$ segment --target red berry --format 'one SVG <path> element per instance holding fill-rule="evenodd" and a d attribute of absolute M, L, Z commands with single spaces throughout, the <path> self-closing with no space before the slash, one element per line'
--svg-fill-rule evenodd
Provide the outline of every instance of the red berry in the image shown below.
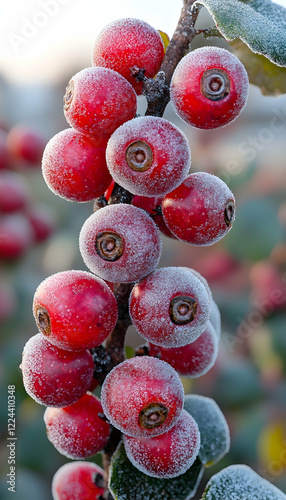
<path fill-rule="evenodd" d="M 166 225 L 163 218 L 162 214 L 161 205 L 164 198 L 163 196 L 157 197 L 153 197 L 141 196 L 135 195 L 132 200 L 131 204 L 137 207 L 141 208 L 148 212 L 159 229 L 164 235 L 175 240 L 176 238 L 171 232 Z"/>
<path fill-rule="evenodd" d="M 215 243 L 225 236 L 225 235 L 231 228 L 234 220 L 235 208 L 235 202 L 233 194 L 225 183 L 219 177 L 203 172 L 200 172 L 189 175 L 180 186 L 165 196 L 162 205 L 163 216 L 167 226 L 176 237 L 182 241 L 199 246 L 207 246 Z"/>
<path fill-rule="evenodd" d="M 186 122 L 195 127 L 206 129 L 215 128 L 228 124 L 236 118 L 245 106 L 247 100 L 249 83 L 247 73 L 244 67 L 237 57 L 225 49 L 207 46 L 199 48 L 187 54 L 180 62 L 175 69 L 170 86 L 171 101 L 179 117 Z"/>
<path fill-rule="evenodd" d="M 69 124 L 82 133 L 92 137 L 100 135 L 110 136 L 116 129 L 125 122 L 135 117 L 137 105 L 137 100 L 136 95 L 131 85 L 120 75 L 111 69 L 96 67 L 92 67 L 84 69 L 73 76 L 68 85 L 64 99 L 64 110 L 65 116 Z"/>
<path fill-rule="evenodd" d="M 127 456 L 133 465 L 142 472 L 149 476 L 163 479 L 176 477 L 186 472 L 194 462 L 199 452 L 200 446 L 200 434 L 198 426 L 194 419 L 187 411 L 183 409 L 179 418 L 175 425 L 167 432 L 156 437 L 149 438 L 124 436 L 124 444 Z"/>
<path fill-rule="evenodd" d="M 7 145 L 10 152 L 15 161 L 21 161 L 31 166 L 36 166 L 40 164 L 45 145 L 45 141 L 43 137 L 39 132 L 24 125 L 18 124 L 13 127 L 9 132 L 7 138 Z"/>
<path fill-rule="evenodd" d="M 151 344 L 149 346 L 149 356 L 155 356 L 169 363 L 181 376 L 185 376 L 195 378 L 202 376 L 210 370 L 214 364 L 218 353 L 218 337 L 213 326 L 209 320 L 206 328 L 199 338 L 187 345 L 176 348 L 167 348 L 161 347 Z"/>
<path fill-rule="evenodd" d="M 53 477 L 52 486 L 52 492 L 53 500 L 102 500 L 105 491 L 104 484 L 104 471 L 95 463 L 84 461 L 86 462 L 69 462 L 60 467 Z"/>
<path fill-rule="evenodd" d="M 101 398 L 104 411 L 111 424 L 127 435 L 140 437 L 147 437 L 160 435 L 170 429 L 178 419 L 182 409 L 184 397 L 184 392 L 182 384 L 178 375 L 172 367 L 163 361 L 151 357 L 143 356 L 129 359 L 116 366 L 107 376 L 102 387 Z"/>
<path fill-rule="evenodd" d="M 43 154 L 42 167 L 43 176 L 49 188 L 56 194 L 68 200 L 73 201 L 84 202 L 89 201 L 102 195 L 109 185 L 112 179 L 107 168 L 105 157 L 106 141 L 102 141 L 97 144 L 97 141 L 90 138 L 71 128 L 62 131 L 55 135 L 48 143 Z"/>
<path fill-rule="evenodd" d="M 138 94 L 142 94 L 142 82 L 136 82 L 135 78 L 131 75 L 131 69 L 135 66 L 145 70 L 145 76 L 149 78 L 153 77 L 159 71 L 164 55 L 164 46 L 159 32 L 144 21 L 132 18 L 124 18 L 109 23 L 100 33 L 95 43 L 93 55 L 93 62 L 94 66 L 100 66 L 109 68 L 118 72 L 132 84 Z"/>
<path fill-rule="evenodd" d="M 34 236 L 32 228 L 26 216 L 21 213 L 2 215 L 0 218 L 0 258 L 15 260 L 21 258 L 33 244 Z"/>
<path fill-rule="evenodd" d="M 10 152 L 7 145 L 7 133 L 4 129 L 3 131 L 0 127 L 0 171 L 6 169 L 10 168 L 11 164 L 11 159 Z"/>
<path fill-rule="evenodd" d="M 158 229 L 148 214 L 142 210 L 131 205 L 123 204 L 107 205 L 91 215 L 85 222 L 80 233 L 80 252 L 85 263 L 90 270 L 105 280 L 113 282 L 133 282 L 145 276 L 155 268 L 159 260 L 161 252 L 161 241 Z"/>
<path fill-rule="evenodd" d="M 157 345 L 169 348 L 182 346 L 194 341 L 200 336 L 205 329 L 210 315 L 211 306 L 208 292 L 204 284 L 190 269 L 181 267 L 167 267 L 158 269 L 137 283 L 131 291 L 129 305 L 131 318 L 134 325 L 143 338 Z"/>
<path fill-rule="evenodd" d="M 47 435 L 48 439 L 61 454 L 72 459 L 83 459 L 94 455 L 105 447 L 109 437 L 110 429 L 110 425 L 97 414 L 102 413 L 102 407 L 99 398 L 90 393 L 86 393 L 81 399 L 72 405 L 62 408 L 56 408 L 48 407 L 44 414 L 44 420 L 46 425 Z"/>
<path fill-rule="evenodd" d="M 107 165 L 112 176 L 115 181 L 133 194 L 149 196 L 157 196 L 166 194 L 178 186 L 188 174 L 191 163 L 191 155 L 187 140 L 183 133 L 175 126 L 163 118 L 151 116 L 146 116 L 133 119 L 125 123 L 114 132 L 108 142 L 106 153 Z"/>
<path fill-rule="evenodd" d="M 10 213 L 22 210 L 26 208 L 28 204 L 29 200 L 29 193 L 28 186 L 23 176 L 15 172 L 7 171 L 2 171 L 0 174 L 0 212 L 5 213 Z"/>
<path fill-rule="evenodd" d="M 55 215 L 50 205 L 37 203 L 30 206 L 24 211 L 30 223 L 34 233 L 34 239 L 35 243 L 40 243 L 48 239 L 51 235 L 55 229 Z"/>
<path fill-rule="evenodd" d="M 104 281 L 88 272 L 72 270 L 57 273 L 45 279 L 38 287 L 35 293 L 33 303 L 33 313 L 39 330 L 45 335 L 47 340 L 59 348 L 70 350 L 79 350 L 90 349 L 101 344 L 111 332 L 116 324 L 118 312 L 116 299 L 109 287 Z"/>
<path fill-rule="evenodd" d="M 92 356 L 88 350 L 75 352 L 62 350 L 54 346 L 45 339 L 41 333 L 30 338 L 24 347 L 21 368 L 23 377 L 23 381 L 26 391 L 33 399 L 39 403 L 47 406 L 60 407 L 71 405 L 81 398 L 89 389 L 93 378 L 94 366 Z"/>

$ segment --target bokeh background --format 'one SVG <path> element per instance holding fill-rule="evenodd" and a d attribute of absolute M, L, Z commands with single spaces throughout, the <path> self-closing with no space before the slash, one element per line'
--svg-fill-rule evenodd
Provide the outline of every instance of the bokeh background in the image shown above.
<path fill-rule="evenodd" d="M 22 249 L 16 258 L 0 258 L 0 439 L 0 455 L 1 469 L 0 498 L 4 500 L 51 500 L 50 484 L 54 472 L 68 460 L 57 452 L 46 438 L 43 420 L 44 407 L 38 405 L 25 393 L 19 368 L 23 346 L 29 338 L 37 333 L 31 307 L 34 292 L 39 283 L 50 274 L 69 269 L 85 269 L 78 248 L 78 234 L 83 223 L 92 211 L 92 203 L 77 204 L 60 199 L 49 191 L 41 177 L 40 156 L 27 160 L 13 146 L 12 129 L 20 125 L 36 134 L 33 144 L 39 143 L 39 150 L 54 134 L 67 127 L 63 114 L 62 101 L 66 86 L 73 73 L 91 65 L 92 48 L 96 35 L 105 24 L 119 17 L 138 17 L 171 36 L 180 13 L 181 1 L 146 0 L 140 3 L 127 0 L 106 2 L 65 0 L 13 2 L 5 3 L 1 0 L 2 14 L 0 18 L 0 177 L 10 175 L 26 194 L 24 206 L 13 213 L 11 225 L 22 235 Z M 229 454 L 215 466 L 206 470 L 203 482 L 223 467 L 235 463 L 246 463 L 286 493 L 286 195 L 286 95 L 265 97 L 257 87 L 251 86 L 248 104 L 236 121 L 224 128 L 211 131 L 195 130 L 180 121 L 169 104 L 164 117 L 180 127 L 188 137 L 192 153 L 192 171 L 204 171 L 220 176 L 234 192 L 237 202 L 237 214 L 233 229 L 222 241 L 210 247 L 198 248 L 163 237 L 163 250 L 160 266 L 177 265 L 195 268 L 207 279 L 222 315 L 222 334 L 217 362 L 209 373 L 195 381 L 183 379 L 185 390 L 213 397 L 224 412 L 231 430 L 231 448 Z M 16 385 L 17 485 L 15 494 L 7 491 L 7 387 L 12 384 Z M 126 344 L 134 348 L 143 341 L 131 327 L 127 335 Z M 40 216 L 40 227 L 46 229 L 42 239 L 31 225 L 32 214 Z M 145 113 L 145 98 L 139 97 L 139 112 Z M 0 213 L 0 229 L 6 219 L 7 215 Z M 193 48 L 207 42 L 198 37 Z M 211 40 L 218 45 L 225 46 L 223 41 Z"/>

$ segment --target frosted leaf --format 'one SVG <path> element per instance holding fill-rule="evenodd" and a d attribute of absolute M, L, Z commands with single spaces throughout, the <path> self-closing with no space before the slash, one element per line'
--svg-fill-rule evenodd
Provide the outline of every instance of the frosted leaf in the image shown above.
<path fill-rule="evenodd" d="M 230 443 L 230 438 L 228 425 L 224 416 L 217 404 L 213 399 L 198 395 L 192 394 L 190 395 L 186 395 L 185 399 L 184 408 L 191 414 L 198 424 L 201 436 L 201 447 L 199 453 L 199 457 L 203 464 L 212 465 L 217 462 L 229 451 Z"/>
<path fill-rule="evenodd" d="M 168 121 L 160 117 L 146 116 L 133 119 L 125 123 L 115 131 L 109 140 L 106 152 L 107 166 L 114 180 L 133 194 L 150 197 L 163 195 L 178 187 L 188 174 L 191 163 L 191 155 L 187 139 L 179 129 Z"/>
<path fill-rule="evenodd" d="M 160 435 L 172 427 L 178 419 L 182 410 L 184 395 L 183 385 L 176 371 L 167 363 L 156 358 L 141 356 L 126 360 L 114 368 L 107 376 L 103 384 L 101 394 L 101 401 L 104 412 L 111 423 L 117 428 L 126 434 L 136 437 L 147 437 Z M 146 414 L 146 408 L 152 408 L 153 403 L 159 407 L 154 409 L 154 416 L 163 409 L 163 417 L 160 423 L 154 426 L 148 425 L 142 419 L 142 413 Z M 151 423 L 152 414 L 147 423 Z"/>
<path fill-rule="evenodd" d="M 245 465 L 231 465 L 213 476 L 208 483 L 202 498 L 202 500 L 223 500 L 227 499 L 236 500 L 286 500 L 286 495 L 285 494 L 266 480 L 261 477 L 249 467 Z"/>
<path fill-rule="evenodd" d="M 183 474 L 175 478 L 167 479 L 160 479 L 151 477 L 141 472 L 135 467 L 131 463 L 127 458 L 123 443 L 120 443 L 112 458 L 109 480 L 109 487 L 116 500 L 155 500 L 190 500 L 195 494 L 204 469 L 198 457 L 192 466 Z"/>
<path fill-rule="evenodd" d="M 212 15 L 219 30 L 227 40 L 233 40 L 238 38 L 248 45 L 253 52 L 263 55 L 279 66 L 286 66 L 286 9 L 270 0 L 253 0 L 246 3 L 238 0 L 206 0 L 199 0 L 197 3 L 204 5 Z"/>
<path fill-rule="evenodd" d="M 156 345 L 162 346 L 167 348 L 184 346 L 196 340 L 206 328 L 206 324 L 210 316 L 210 312 L 211 306 L 209 294 L 202 280 L 195 275 L 192 270 L 185 267 L 167 267 L 158 269 L 135 285 L 130 296 L 130 313 L 133 323 L 142 337 Z M 194 301 L 195 305 L 194 317 L 184 324 L 183 317 L 181 323 L 173 319 L 170 310 L 173 300 L 181 296 L 183 299 L 182 305 L 179 304 L 178 309 L 185 306 L 186 298 Z M 188 310 L 186 309 L 187 314 L 185 318 L 188 318 Z"/>
<path fill-rule="evenodd" d="M 131 205 L 123 204 L 117 204 L 107 206 L 92 214 L 85 222 L 81 230 L 79 241 L 81 254 L 85 263 L 90 270 L 105 280 L 113 282 L 134 282 L 151 272 L 155 268 L 158 263 L 161 253 L 162 244 L 159 231 L 150 216 L 143 210 Z M 104 238 L 107 233 L 112 235 L 110 241 L 105 239 L 106 243 L 101 243 L 101 234 Z M 111 252 L 118 247 L 120 251 L 114 257 Z M 102 245 L 108 246 L 104 254 L 101 249 Z M 109 243 L 112 247 L 109 256 Z M 95 248 L 98 241 L 99 249 Z"/>
<path fill-rule="evenodd" d="M 152 438 L 137 438 L 124 435 L 124 445 L 127 456 L 133 465 L 142 472 L 152 477 L 163 478 L 171 478 L 176 477 L 186 472 L 194 462 L 198 454 L 200 446 L 200 433 L 197 424 L 192 416 L 183 410 L 176 424 L 167 432 L 159 436 Z"/>

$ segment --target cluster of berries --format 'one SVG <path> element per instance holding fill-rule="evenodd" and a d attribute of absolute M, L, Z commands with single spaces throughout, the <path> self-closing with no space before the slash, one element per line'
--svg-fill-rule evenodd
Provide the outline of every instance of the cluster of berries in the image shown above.
<path fill-rule="evenodd" d="M 157 268 L 162 248 L 160 231 L 181 241 L 200 246 L 212 245 L 229 231 L 233 223 L 235 202 L 232 192 L 218 177 L 205 173 L 190 173 L 191 155 L 187 139 L 178 128 L 160 116 L 136 117 L 137 97 L 144 89 L 142 79 L 132 76 L 140 70 L 148 80 L 158 74 L 164 55 L 164 47 L 160 34 L 145 22 L 134 19 L 122 19 L 108 25 L 101 33 L 95 43 L 92 67 L 80 71 L 69 82 L 64 100 L 64 113 L 71 128 L 64 130 L 50 140 L 44 151 L 42 165 L 44 178 L 52 191 L 70 201 L 86 202 L 98 198 L 94 212 L 84 223 L 79 237 L 80 252 L 89 271 L 65 271 L 49 277 L 40 284 L 34 296 L 33 311 L 40 332 L 29 340 L 24 349 L 21 367 L 26 391 L 38 402 L 48 406 L 44 418 L 49 439 L 61 454 L 76 460 L 90 457 L 107 446 L 112 425 L 123 433 L 126 453 L 132 464 L 147 475 L 158 478 L 172 478 L 187 472 L 200 452 L 203 438 L 199 423 L 184 407 L 184 389 L 179 375 L 197 377 L 207 372 L 215 363 L 220 333 L 220 315 L 205 278 L 192 269 L 181 267 Z M 248 84 L 246 72 L 236 57 L 223 49 L 203 48 L 186 55 L 177 66 L 170 87 L 171 100 L 179 116 L 192 125 L 201 128 L 212 128 L 227 124 L 237 116 L 246 103 Z M 114 289 L 114 283 L 133 284 L 128 305 L 131 321 L 148 344 L 145 355 L 123 361 L 109 372 L 102 385 L 101 400 L 91 392 L 96 384 L 92 350 L 102 344 L 113 331 L 119 315 Z M 55 500 L 64 500 L 72 485 L 82 483 L 80 494 L 67 497 L 85 499 L 91 477 L 101 478 L 93 483 L 95 495 L 102 495 L 102 471 L 89 463 L 67 465 L 54 476 L 53 493 Z M 114 203 L 113 194 L 118 185 L 129 197 L 129 203 Z M 227 427 L 222 415 L 225 448 L 212 457 L 213 463 L 228 450 Z"/>
<path fill-rule="evenodd" d="M 47 205 L 40 203 L 35 203 L 32 199 L 25 173 L 33 170 L 41 165 L 41 159 L 45 145 L 43 137 L 38 133 L 26 126 L 19 124 L 8 130 L 4 123 L 0 128 L 0 259 L 13 261 L 20 258 L 35 244 L 45 241 L 52 233 L 55 225 L 53 213 Z"/>

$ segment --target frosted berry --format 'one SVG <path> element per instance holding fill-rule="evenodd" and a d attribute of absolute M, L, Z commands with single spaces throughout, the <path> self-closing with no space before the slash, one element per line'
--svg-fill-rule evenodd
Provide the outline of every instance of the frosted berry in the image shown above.
<path fill-rule="evenodd" d="M 150 273 L 156 266 L 160 257 L 162 245 L 158 229 L 155 224 L 146 212 L 134 206 L 125 204 L 108 205 L 92 214 L 85 222 L 80 233 L 80 252 L 85 263 L 90 270 L 105 280 L 113 282 L 133 282 Z"/>
<path fill-rule="evenodd" d="M 44 151 L 42 162 L 42 168 L 43 176 L 49 188 L 57 195 L 71 201 L 85 202 L 101 196 L 109 185 L 112 179 L 107 168 L 105 157 L 106 141 L 101 138 L 93 139 L 82 134 L 74 129 L 70 128 L 62 131 L 55 135 L 48 143 Z"/>
<path fill-rule="evenodd" d="M 184 409 L 176 423 L 168 432 L 156 437 L 148 438 L 124 436 L 124 444 L 127 456 L 133 465 L 142 472 L 149 476 L 164 479 L 176 477 L 186 472 L 194 462 L 198 454 L 200 447 L 200 434 L 198 426 L 193 417 Z"/>
<path fill-rule="evenodd" d="M 110 429 L 110 425 L 97 414 L 102 414 L 102 407 L 99 399 L 94 395 L 90 393 L 86 393 L 81 399 L 72 405 L 62 408 L 56 408 L 48 407 L 44 414 L 44 419 L 46 426 L 47 436 L 50 441 L 61 454 L 72 459 L 83 459 L 94 455 L 105 447 L 109 437 Z"/>
<path fill-rule="evenodd" d="M 199 338 L 193 342 L 182 347 L 174 348 L 168 348 L 160 347 L 149 343 L 149 355 L 158 357 L 158 358 L 167 362 L 182 376 L 193 378 L 199 377 L 207 373 L 213 366 L 217 357 L 218 351 L 218 338 L 213 326 L 209 320 L 206 328 Z"/>
<path fill-rule="evenodd" d="M 24 210 L 28 206 L 29 200 L 29 193 L 28 186 L 23 176 L 15 172 L 7 171 L 0 171 L 0 212 L 5 213 L 12 213 L 17 211 Z"/>
<path fill-rule="evenodd" d="M 40 165 L 41 159 L 45 145 L 45 141 L 43 136 L 35 130 L 23 124 L 17 124 L 10 130 L 7 136 L 7 145 L 9 150 L 12 157 L 15 162 L 21 161 L 27 166 L 36 166 Z"/>
<path fill-rule="evenodd" d="M 137 82 L 131 74 L 131 69 L 135 66 L 144 69 L 146 78 L 151 78 L 159 71 L 164 55 L 164 44 L 158 31 L 153 28 L 146 22 L 135 18 L 122 18 L 114 21 L 105 26 L 98 36 L 94 45 L 93 58 L 93 62 L 94 66 L 98 66 L 107 67 L 118 72 L 132 84 L 138 94 L 142 94 L 142 82 Z"/>
<path fill-rule="evenodd" d="M 91 67 L 82 70 L 72 77 L 68 85 L 64 99 L 64 114 L 69 124 L 80 132 L 87 135 L 98 137 L 99 134 L 109 136 L 123 123 L 135 117 L 137 105 L 137 100 L 136 95 L 131 85 L 120 75 L 111 69 L 96 67 Z"/>
<path fill-rule="evenodd" d="M 172 239 L 177 239 L 171 232 L 166 225 L 162 215 L 161 204 L 164 198 L 163 196 L 153 197 L 141 196 L 135 195 L 132 200 L 131 204 L 137 207 L 141 208 L 148 212 L 159 229 L 164 235 Z"/>
<path fill-rule="evenodd" d="M 97 464 L 85 461 L 87 462 L 73 462 L 63 465 L 56 473 L 53 478 L 52 485 L 52 492 L 53 500 L 102 500 L 105 491 L 104 484 L 104 471 Z"/>
<path fill-rule="evenodd" d="M 105 491 L 104 484 L 104 471 L 96 463 L 76 461 L 64 464 L 55 474 L 52 481 L 52 492 L 53 500 L 102 500 Z"/>
<path fill-rule="evenodd" d="M 170 86 L 171 101 L 179 117 L 192 126 L 204 129 L 216 128 L 230 123 L 237 117 L 244 107 L 247 101 L 249 84 L 246 70 L 237 57 L 225 49 L 207 46 L 199 48 L 187 54 L 180 62 L 175 69 Z"/>
<path fill-rule="evenodd" d="M 38 328 L 45 336 L 48 341 L 60 348 L 70 350 L 77 350 L 90 349 L 99 345 L 104 341 L 114 328 L 118 316 L 116 299 L 109 287 L 104 281 L 88 272 L 72 270 L 57 273 L 45 279 L 38 287 L 35 293 L 33 303 L 33 312 Z"/>
<path fill-rule="evenodd" d="M 127 435 L 139 437 L 147 437 L 160 435 L 170 429 L 178 419 L 181 412 L 184 396 L 183 386 L 177 373 L 172 367 L 163 361 L 151 357 L 143 356 L 129 359 L 116 366 L 107 376 L 102 386 L 101 399 L 104 412 L 111 424 Z"/>
<path fill-rule="evenodd" d="M 189 175 L 180 186 L 165 196 L 162 205 L 163 216 L 167 226 L 176 237 L 182 241 L 199 246 L 208 246 L 215 243 L 225 236 L 232 226 L 235 215 L 235 202 L 233 194 L 228 187 L 219 177 L 203 172 L 200 172 Z"/>
<path fill-rule="evenodd" d="M 21 366 L 24 386 L 27 392 L 33 399 L 39 403 L 47 406 L 62 407 L 70 405 L 74 403 L 82 397 L 89 389 L 93 379 L 94 366 L 92 356 L 88 350 L 75 352 L 63 350 L 54 346 L 45 339 L 41 333 L 39 333 L 29 339 L 24 348 Z"/>
<path fill-rule="evenodd" d="M 187 140 L 183 133 L 175 126 L 163 118 L 151 116 L 146 116 L 133 119 L 125 123 L 114 132 L 108 142 L 106 154 L 108 168 L 115 181 L 133 194 L 148 196 L 156 196 L 163 195 L 171 191 L 183 181 L 189 172 L 191 161 L 191 155 Z"/>
<path fill-rule="evenodd" d="M 134 286 L 130 295 L 129 305 L 132 322 L 142 337 L 154 344 L 169 348 L 186 345 L 197 339 L 205 329 L 210 316 L 211 304 L 207 289 L 200 279 L 190 269 L 182 267 L 168 267 L 158 269 L 140 281 Z"/>

